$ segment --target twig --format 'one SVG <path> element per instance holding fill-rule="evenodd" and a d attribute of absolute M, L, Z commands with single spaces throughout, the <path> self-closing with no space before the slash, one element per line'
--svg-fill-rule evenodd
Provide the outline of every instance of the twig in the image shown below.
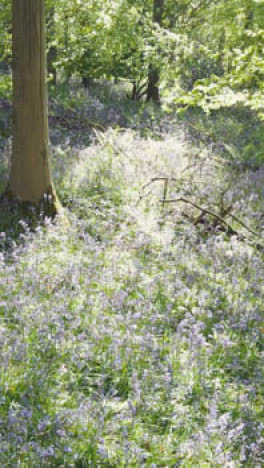
<path fill-rule="evenodd" d="M 165 203 L 167 195 L 169 182 L 169 178 L 166 178 L 164 181 L 163 199 L 163 211 L 165 208 Z"/>
<path fill-rule="evenodd" d="M 207 162 L 205 163 L 210 163 L 211 167 L 220 168 L 216 164 L 212 164 L 212 161 L 219 164 L 223 166 L 227 165 L 232 166 L 232 163 L 219 157 L 211 156 L 213 155 L 208 156 L 204 156 L 198 153 L 196 154 L 191 156 L 190 159 L 193 159 L 193 162 L 192 162 L 185 167 L 182 172 L 183 173 L 194 167 L 196 167 L 198 163 L 201 164 Z"/>
<path fill-rule="evenodd" d="M 157 181 L 167 181 L 169 179 L 172 181 L 177 181 L 177 179 L 173 177 L 157 177 L 153 178 L 147 183 L 142 187 L 142 190 L 145 190 L 148 186 Z"/>
<path fill-rule="evenodd" d="M 246 237 L 241 233 L 235 231 L 233 227 L 228 223 L 226 221 L 223 217 L 212 211 L 206 208 L 204 208 L 192 201 L 181 197 L 182 198 L 167 200 L 160 200 L 160 203 L 170 203 L 183 202 L 191 205 L 201 211 L 202 213 L 211 215 L 212 216 L 217 219 L 228 228 L 229 232 L 240 237 L 241 238 Z M 230 213 L 229 214 L 229 210 L 227 210 L 226 214 L 240 224 L 248 231 L 255 236 L 259 238 L 260 238 L 260 235 L 254 231 L 249 228 L 246 224 L 234 215 Z M 201 216 L 195 220 L 195 224 L 197 224 L 202 218 Z M 262 244 L 257 244 L 260 245 L 258 246 L 263 248 Z"/>
<path fill-rule="evenodd" d="M 92 121 L 88 120 L 90 119 L 84 118 L 83 120 L 86 124 L 96 128 L 97 127 L 101 129 L 102 131 L 106 131 L 106 127 L 105 127 L 100 123 Z"/>
<path fill-rule="evenodd" d="M 234 220 L 240 224 L 247 230 L 252 234 L 257 237 L 260 238 L 260 237 L 256 232 L 251 230 L 246 224 L 234 215 L 230 213 L 229 212 L 229 216 L 234 219 Z"/>
<path fill-rule="evenodd" d="M 151 193 L 151 190 L 150 190 L 145 194 L 141 194 L 135 204 L 135 207 L 137 207 L 142 200 L 143 198 L 147 198 Z"/>
<path fill-rule="evenodd" d="M 224 225 L 225 225 L 229 232 L 234 235 L 240 236 L 242 235 L 233 229 L 226 221 L 224 221 L 226 220 L 216 213 L 206 208 L 204 208 L 189 200 L 181 197 L 181 198 L 176 199 L 160 200 L 160 203 L 174 203 L 181 202 L 186 203 L 191 205 L 202 212 L 210 215 L 217 219 Z"/>

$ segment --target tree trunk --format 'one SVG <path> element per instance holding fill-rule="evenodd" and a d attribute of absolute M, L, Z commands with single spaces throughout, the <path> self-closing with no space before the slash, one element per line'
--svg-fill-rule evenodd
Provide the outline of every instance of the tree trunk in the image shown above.
<path fill-rule="evenodd" d="M 57 212 L 58 204 L 53 186 L 50 165 L 48 143 L 48 114 L 46 78 L 45 29 L 44 0 L 13 0 L 13 72 L 14 126 L 13 145 L 10 174 L 7 192 L 9 198 L 34 204 L 43 204 L 45 210 L 51 213 Z"/>
<path fill-rule="evenodd" d="M 87 89 L 92 83 L 92 79 L 88 77 L 84 76 L 83 75 L 82 80 L 83 87 Z"/>
<path fill-rule="evenodd" d="M 148 80 L 147 97 L 146 99 L 149 103 L 149 101 L 153 101 L 157 103 L 160 103 L 160 93 L 159 89 L 160 73 L 158 69 L 151 64 L 150 63 L 149 70 Z"/>
<path fill-rule="evenodd" d="M 149 70 L 148 81 L 147 96 L 146 101 L 153 101 L 159 103 L 160 101 L 159 80 L 160 82 L 160 72 L 159 68 L 150 63 Z M 161 27 L 162 23 L 162 19 L 164 10 L 164 0 L 153 0 L 153 23 L 158 23 Z"/>

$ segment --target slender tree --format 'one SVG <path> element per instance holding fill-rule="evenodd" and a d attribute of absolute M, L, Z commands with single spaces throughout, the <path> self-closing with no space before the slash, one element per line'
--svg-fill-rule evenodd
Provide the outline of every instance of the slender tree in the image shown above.
<path fill-rule="evenodd" d="M 48 144 L 48 118 L 46 74 L 45 33 L 45 25 L 44 0 L 13 0 L 13 94 L 14 116 L 13 146 L 11 162 L 11 167 L 7 191 L 8 198 L 18 200 L 22 203 L 37 205 L 41 204 L 42 209 L 52 215 L 56 213 L 59 207 L 52 181 Z"/>
<path fill-rule="evenodd" d="M 148 78 L 147 97 L 147 101 L 154 101 L 158 103 L 160 102 L 160 94 L 159 87 L 160 75 L 160 71 L 158 67 L 150 63 L 149 70 Z M 164 0 L 153 0 L 153 22 L 159 24 L 161 27 L 162 23 L 162 19 L 164 11 Z"/>

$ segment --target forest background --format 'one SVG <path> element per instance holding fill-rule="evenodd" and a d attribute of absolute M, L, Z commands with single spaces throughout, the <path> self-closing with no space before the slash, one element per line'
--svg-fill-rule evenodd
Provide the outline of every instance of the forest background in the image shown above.
<path fill-rule="evenodd" d="M 263 371 L 264 289 L 263 227 L 264 145 L 264 0 L 258 0 L 96 0 L 46 0 L 46 13 L 50 143 L 54 182 L 64 213 L 53 223 L 44 213 L 33 222 L 12 207 L 0 215 L 0 342 L 2 361 L 0 372 L 0 466 L 153 467 L 262 467 L 264 462 L 264 375 Z M 10 0 L 0 0 L 0 188 L 3 192 L 7 183 L 12 141 L 12 24 Z"/>

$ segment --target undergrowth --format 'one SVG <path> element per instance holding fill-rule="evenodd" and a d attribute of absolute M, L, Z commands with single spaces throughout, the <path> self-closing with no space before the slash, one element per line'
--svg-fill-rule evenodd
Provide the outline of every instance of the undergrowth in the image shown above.
<path fill-rule="evenodd" d="M 220 153 L 227 158 L 242 164 L 247 168 L 254 169 L 264 165 L 264 154 L 263 150 L 264 138 L 264 124 L 252 110 L 241 107 L 223 109 L 207 114 L 198 109 L 189 109 L 181 118 L 190 136 L 194 138 L 194 141 L 206 144 L 211 146 L 215 152 Z"/>
<path fill-rule="evenodd" d="M 175 134 L 164 132 L 159 139 L 143 138 L 136 130 L 109 130 L 105 133 L 98 130 L 91 145 L 82 151 L 64 143 L 54 147 L 53 169 L 56 188 L 66 212 L 53 223 L 47 218 L 32 232 L 23 220 L 20 236 L 12 236 L 12 230 L 1 232 L 0 275 L 0 466 L 43 467 L 215 467 L 262 467 L 264 462 L 264 376 L 263 372 L 264 294 L 263 284 L 264 266 L 263 250 L 257 248 L 254 238 L 246 228 L 229 217 L 228 222 L 244 236 L 243 240 L 229 234 L 220 226 L 211 232 L 212 217 L 206 216 L 200 224 L 193 224 L 200 211 L 183 203 L 164 204 L 164 180 L 170 178 L 166 198 L 186 197 L 211 210 L 217 210 L 219 203 L 232 204 L 232 212 L 263 240 L 263 186 L 255 181 L 257 173 L 215 163 L 214 154 L 190 145 L 183 137 L 181 129 Z"/>

